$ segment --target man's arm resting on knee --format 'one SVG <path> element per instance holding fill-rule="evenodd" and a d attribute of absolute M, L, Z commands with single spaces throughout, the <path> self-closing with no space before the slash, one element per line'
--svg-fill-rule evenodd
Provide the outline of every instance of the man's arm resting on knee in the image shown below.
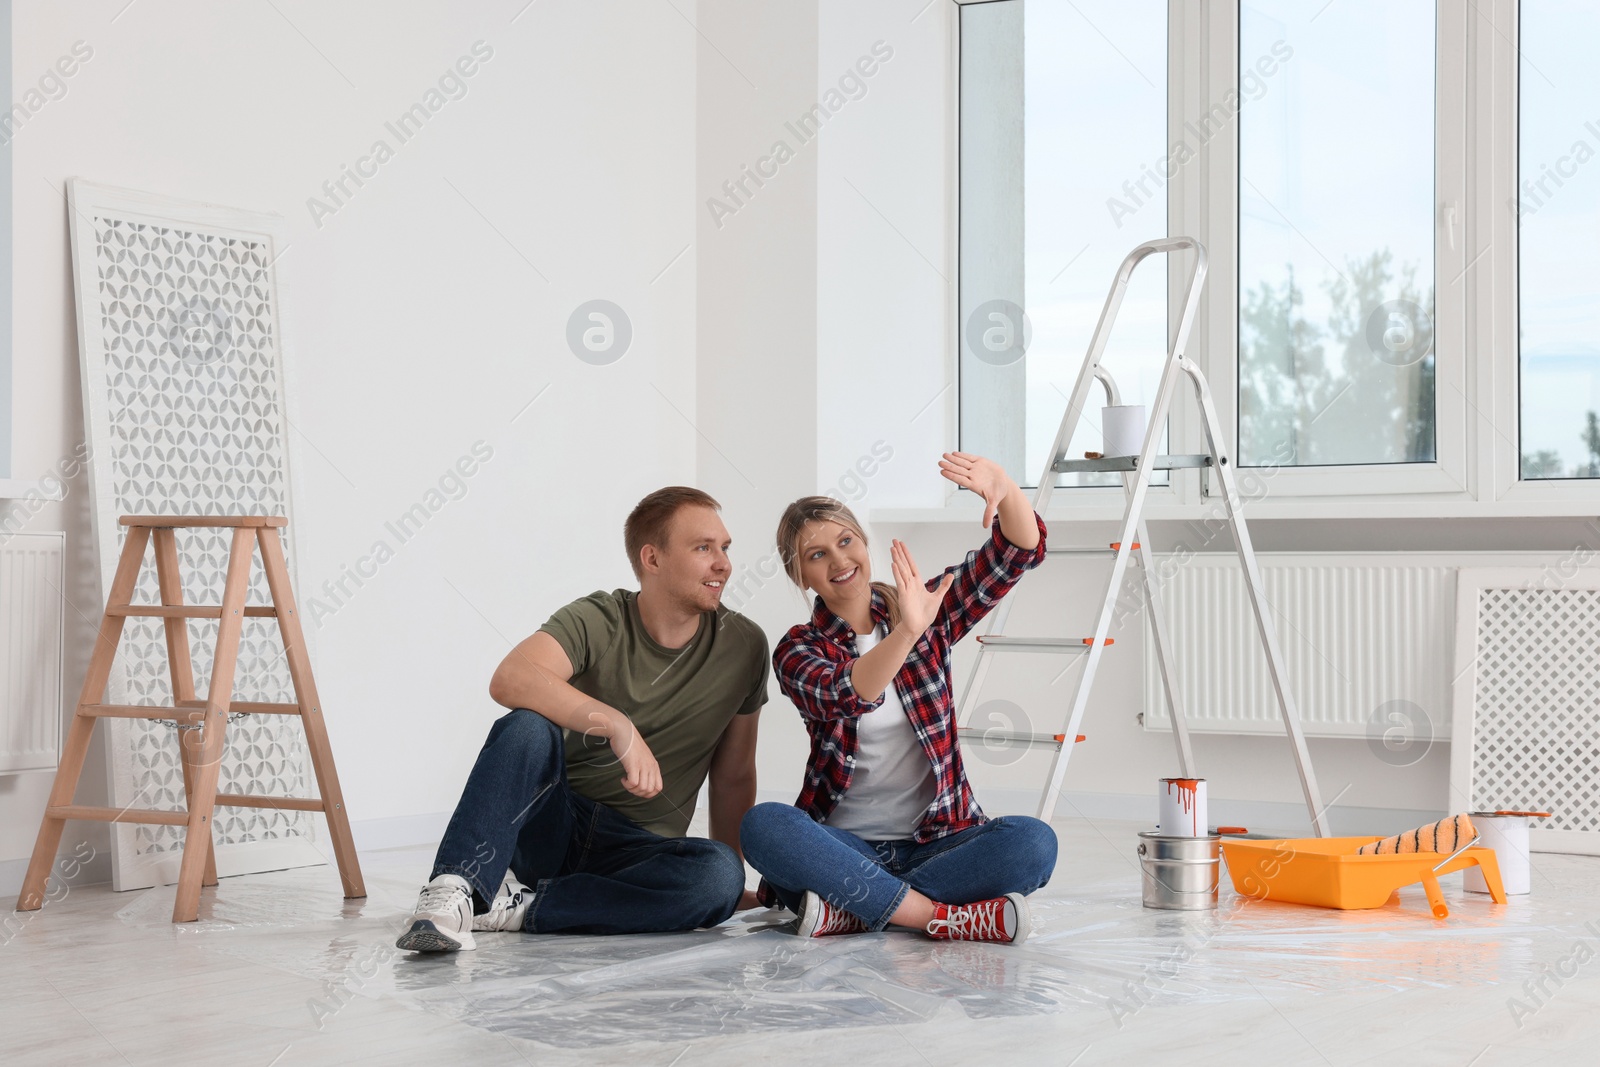
<path fill-rule="evenodd" d="M 652 753 L 626 715 L 568 684 L 573 673 L 570 659 L 560 644 L 549 634 L 540 630 L 519 644 L 502 661 L 490 681 L 490 696 L 496 703 L 511 709 L 525 708 L 540 714 L 558 726 L 582 734 L 606 738 L 622 766 L 624 787 L 634 794 L 647 798 L 661 791 L 661 774 Z"/>
<path fill-rule="evenodd" d="M 755 759 L 759 710 L 751 713 L 735 716 L 718 742 L 709 771 L 710 797 L 710 837 L 730 846 L 742 860 L 739 836 L 741 820 L 755 803 L 757 788 Z M 753 893 L 746 889 L 739 905 L 740 909 L 758 906 Z"/>

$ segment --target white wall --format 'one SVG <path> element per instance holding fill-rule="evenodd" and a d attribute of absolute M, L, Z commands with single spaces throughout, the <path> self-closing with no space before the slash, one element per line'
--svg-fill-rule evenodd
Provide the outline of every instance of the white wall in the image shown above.
<path fill-rule="evenodd" d="M 954 296 L 952 211 L 955 191 L 947 73 L 952 48 L 948 0 L 937 0 L 919 12 L 922 4 L 825 0 L 820 4 L 819 92 L 832 87 L 880 42 L 893 53 L 866 82 L 866 95 L 847 104 L 824 130 L 819 150 L 817 323 L 818 491 L 835 493 L 867 520 L 867 508 L 940 504 L 949 485 L 937 473 L 938 453 L 953 445 L 955 407 L 948 322 Z M 882 440 L 894 456 L 863 478 L 858 463 Z"/>
<path fill-rule="evenodd" d="M 779 568 L 773 539 L 778 516 L 789 501 L 814 491 L 818 475 L 817 322 L 818 257 L 816 220 L 818 148 L 833 131 L 829 126 L 807 144 L 789 128 L 816 103 L 817 10 L 814 0 L 762 5 L 756 19 L 747 0 L 702 0 L 698 7 L 699 45 L 695 195 L 698 328 L 698 484 L 722 502 L 736 568 L 723 601 L 760 623 L 772 643 L 807 613 L 804 602 Z M 793 799 L 800 787 L 808 743 L 797 713 L 769 682 L 770 699 L 759 728 L 758 775 L 763 797 Z"/>
<path fill-rule="evenodd" d="M 190 0 L 64 4 L 16 0 L 14 34 L 16 85 L 28 84 L 80 39 L 94 55 L 15 139 L 15 476 L 42 474 L 83 438 L 63 186 L 68 176 L 283 215 L 290 241 L 281 262 L 301 599 L 352 564 L 479 439 L 494 455 L 455 500 L 314 634 L 318 679 L 350 814 L 356 822 L 448 812 L 497 709 L 485 693 L 492 666 L 559 604 L 595 589 L 631 584 L 620 534 L 626 510 L 649 489 L 696 480 L 694 259 L 674 257 L 695 239 L 696 37 L 692 5 L 583 0 L 523 2 L 214 3 Z M 334 215 L 315 225 L 306 203 L 480 39 L 494 54 L 447 105 Z M 75 580 L 66 685 L 74 701 L 99 600 L 83 479 L 64 503 L 37 514 L 28 529 L 66 529 Z M 631 350 L 609 367 L 580 362 L 563 340 L 568 314 L 593 297 L 621 304 L 634 324 Z M 0 776 L 0 862 L 29 854 L 51 774 Z"/>

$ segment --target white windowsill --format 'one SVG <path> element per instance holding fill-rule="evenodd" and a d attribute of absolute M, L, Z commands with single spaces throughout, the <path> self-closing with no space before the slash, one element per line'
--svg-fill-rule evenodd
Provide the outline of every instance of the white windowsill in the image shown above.
<path fill-rule="evenodd" d="M 0 478 L 0 499 L 23 499 L 31 493 L 35 493 L 47 500 L 62 500 L 62 489 L 46 490 L 40 482 L 20 479 Z"/>
<path fill-rule="evenodd" d="M 1284 499 L 1265 499 L 1244 505 L 1243 512 L 1246 520 L 1415 519 L 1487 519 L 1554 518 L 1579 519 L 1600 516 L 1600 492 L 1592 501 L 1558 500 L 1479 501 L 1467 499 L 1361 498 L 1339 497 Z M 982 507 L 963 502 L 942 507 L 890 507 L 869 509 L 870 522 L 892 524 L 975 524 L 982 520 Z M 1118 521 L 1124 516 L 1122 502 L 1109 500 L 1104 503 L 1052 504 L 1043 518 L 1049 523 Z M 1143 515 L 1149 521 L 1184 521 L 1226 515 L 1220 498 L 1214 497 L 1200 503 L 1149 503 Z M 1057 490 L 1057 499 L 1067 491 Z"/>

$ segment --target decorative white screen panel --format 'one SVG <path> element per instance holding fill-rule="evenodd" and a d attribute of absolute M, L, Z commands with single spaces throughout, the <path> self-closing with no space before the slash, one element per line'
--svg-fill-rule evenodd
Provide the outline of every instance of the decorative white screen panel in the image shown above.
<path fill-rule="evenodd" d="M 1600 618 L 1600 573 L 1569 568 L 1462 570 L 1460 576 L 1455 708 L 1457 739 L 1452 762 L 1452 790 L 1469 810 L 1549 810 L 1552 816 L 1532 822 L 1531 846 L 1540 851 L 1600 853 Z"/>
<path fill-rule="evenodd" d="M 103 588 L 108 588 L 127 531 L 117 522 L 120 514 L 290 514 L 275 267 L 277 219 L 91 185 L 75 179 L 69 184 L 86 420 L 93 448 L 90 466 Z M 229 724 L 219 792 L 311 796 L 306 754 L 299 720 L 288 716 L 242 716 Z M 214 828 L 219 873 L 230 874 L 324 861 L 311 844 L 314 824 L 305 812 L 219 807 Z M 110 719 L 113 804 L 163 808 L 185 807 L 175 728 L 161 723 Z M 172 704 L 163 629 L 159 619 L 128 619 L 107 699 L 113 703 Z M 129 889 L 175 880 L 184 828 L 142 825 L 115 827 L 114 888 Z M 294 695 L 275 619 L 246 619 L 233 691 L 240 699 L 294 703 Z M 178 530 L 176 538 L 187 603 L 220 604 L 231 534 L 228 530 Z M 188 621 L 198 694 L 206 692 L 218 624 L 209 620 Z M 151 548 L 134 597 L 135 603 L 160 601 Z M 251 604 L 271 601 L 258 558 L 252 565 Z M 292 521 L 285 537 L 291 575 L 295 558 Z"/>

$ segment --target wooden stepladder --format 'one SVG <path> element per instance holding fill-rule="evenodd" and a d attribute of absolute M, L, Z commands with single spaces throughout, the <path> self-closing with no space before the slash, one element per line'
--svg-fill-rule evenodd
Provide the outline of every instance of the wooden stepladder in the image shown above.
<path fill-rule="evenodd" d="M 38 909 L 68 819 L 187 827 L 172 921 L 196 921 L 202 885 L 217 885 L 212 823 L 216 806 L 247 807 L 324 812 L 346 899 L 366 896 L 278 531 L 287 524 L 282 517 L 123 516 L 120 521 L 128 529 L 82 689 L 17 906 L 22 911 Z M 169 719 L 177 723 L 188 810 L 117 809 L 72 803 L 97 718 Z M 300 715 L 320 795 L 315 798 L 217 793 L 228 713 Z M 124 623 L 128 617 L 158 617 L 164 624 L 174 706 L 102 704 Z M 235 701 L 232 694 L 243 621 L 247 617 L 277 617 L 297 703 L 288 704 Z M 174 529 L 198 527 L 232 528 L 233 534 L 221 606 L 185 605 Z M 187 619 L 218 619 L 219 625 L 209 689 L 204 699 L 196 698 Z M 146 548 L 153 540 L 161 605 L 131 604 Z M 246 605 L 252 559 L 258 543 L 273 604 Z"/>
<path fill-rule="evenodd" d="M 1226 448 L 1226 440 L 1206 377 L 1186 353 L 1207 271 L 1206 251 L 1196 239 L 1180 236 L 1150 241 L 1133 248 L 1118 268 L 1039 482 L 1033 508 L 1044 515 L 1059 473 L 1109 472 L 1121 475 L 1125 503 L 1119 538 L 1109 545 L 1113 565 L 1092 638 L 1006 636 L 1012 594 L 1001 601 L 979 638 L 979 656 L 956 709 L 962 738 L 975 742 L 1033 745 L 1054 748 L 1055 757 L 1040 799 L 1039 819 L 1051 820 L 1059 800 L 1068 763 L 1082 723 L 1102 652 L 1112 643 L 1109 632 L 1130 562 L 1137 560 L 1154 649 L 1171 713 L 1178 765 L 1183 778 L 1197 774 L 1171 652 L 1173 647 L 1163 612 L 1161 588 L 1144 513 L 1153 470 L 1203 470 L 1215 477 L 1235 543 L 1267 667 L 1316 837 L 1331 836 L 1280 645 Z M 1067 454 L 1093 385 L 1100 384 L 1110 404 L 1120 404 L 1117 387 L 1101 360 L 1133 270 L 1148 257 L 1188 251 L 1193 256 L 1180 320 L 1164 365 L 1139 454 L 1076 459 Z M 995 653 L 1018 652 L 1085 655 L 1086 662 L 1061 732 L 1040 733 L 990 729 L 966 725 Z M 1159 449 L 1181 376 L 1190 380 L 1206 442 L 1205 453 L 1165 455 Z M 1046 549 L 1049 555 L 1106 550 Z"/>

